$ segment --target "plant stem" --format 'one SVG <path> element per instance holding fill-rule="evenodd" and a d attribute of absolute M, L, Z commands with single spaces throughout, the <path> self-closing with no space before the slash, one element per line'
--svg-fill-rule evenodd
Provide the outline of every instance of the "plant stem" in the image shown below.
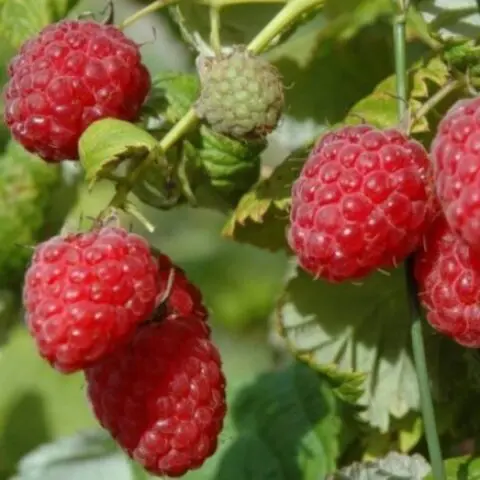
<path fill-rule="evenodd" d="M 413 257 L 407 258 L 406 267 L 407 285 L 410 304 L 411 317 L 413 319 L 411 328 L 412 346 L 414 360 L 419 388 L 421 408 L 430 462 L 435 480 L 446 480 L 446 476 L 442 457 L 442 453 L 436 423 L 434 407 L 430 389 L 430 380 L 426 363 L 426 359 L 422 327 L 422 320 L 421 309 L 418 300 L 418 294 L 413 272 Z"/>
<path fill-rule="evenodd" d="M 220 7 L 214 6 L 210 6 L 210 43 L 212 48 L 216 54 L 221 54 L 221 41 L 220 30 L 221 26 L 220 17 Z"/>
<path fill-rule="evenodd" d="M 162 139 L 157 146 L 129 175 L 124 183 L 118 183 L 116 192 L 104 213 L 111 207 L 125 208 L 127 204 L 127 197 L 132 187 L 142 174 L 155 160 L 157 156 L 165 153 L 191 129 L 197 124 L 199 120 L 192 106 L 189 111 L 182 117 Z M 324 0 L 290 0 L 280 11 L 261 31 L 251 42 L 247 48 L 254 53 L 259 53 L 269 46 L 271 41 L 301 16 L 314 8 L 323 6 Z M 178 0 L 158 0 L 133 15 L 123 22 L 122 29 L 134 22 L 144 15 L 164 6 L 174 3 Z M 225 2 L 231 4 L 242 2 Z M 222 5 L 217 2 L 217 6 Z"/>
<path fill-rule="evenodd" d="M 279 4 L 277 3 L 284 4 L 289 0 L 197 0 L 198 3 L 210 6 L 221 7 L 227 6 L 231 6 L 243 4 Z"/>
<path fill-rule="evenodd" d="M 149 14 L 166 6 L 176 3 L 179 0 L 156 0 L 151 3 L 145 7 L 137 11 L 129 17 L 123 21 L 119 27 L 122 30 L 139 20 L 141 18 Z"/>
<path fill-rule="evenodd" d="M 413 354 L 419 388 L 421 408 L 433 477 L 437 480 L 446 480 L 440 444 L 438 435 L 427 367 L 422 328 L 422 320 L 416 283 L 413 273 L 413 265 L 414 259 L 412 255 L 406 261 L 406 280 L 412 321 L 411 332 Z M 405 28 L 407 8 L 406 2 L 402 0 L 393 0 L 396 13 L 393 26 L 393 32 L 395 56 L 396 89 L 398 100 L 398 113 L 400 122 L 404 117 L 408 108 L 408 83 L 406 63 L 406 43 Z"/>
<path fill-rule="evenodd" d="M 455 79 L 449 81 L 425 102 L 417 111 L 413 113 L 408 130 L 410 131 L 413 127 L 417 121 L 426 115 L 440 102 L 446 98 L 450 94 L 456 90 L 466 86 L 467 84 L 465 78 L 461 78 Z"/>
<path fill-rule="evenodd" d="M 396 89 L 398 115 L 400 120 L 402 120 L 408 109 L 408 84 L 406 60 L 406 12 L 401 11 L 394 17 L 393 35 L 395 54 Z"/>
<path fill-rule="evenodd" d="M 322 7 L 324 3 L 324 0 L 295 0 L 288 3 L 282 9 L 248 45 L 248 49 L 255 53 L 261 53 L 270 43 L 278 35 L 282 32 L 292 23 L 304 14 L 313 9 Z"/>

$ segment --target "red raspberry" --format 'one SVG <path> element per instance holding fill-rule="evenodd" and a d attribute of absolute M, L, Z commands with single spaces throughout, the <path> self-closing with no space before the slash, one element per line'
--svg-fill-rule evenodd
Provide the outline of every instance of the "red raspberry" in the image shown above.
<path fill-rule="evenodd" d="M 87 127 L 96 120 L 109 117 L 132 121 L 136 118 L 150 88 L 150 76 L 141 59 L 138 46 L 114 26 L 107 26 L 90 21 L 75 21 L 67 20 L 48 26 L 36 37 L 26 42 L 21 48 L 19 53 L 10 63 L 8 71 L 10 78 L 5 91 L 5 121 L 15 139 L 28 150 L 51 162 L 78 158 L 78 140 Z"/>
<path fill-rule="evenodd" d="M 171 315 L 157 322 L 141 326 L 132 342 L 103 361 L 86 370 L 87 392 L 95 414 L 102 426 L 107 429 L 123 449 L 152 474 L 176 477 L 181 476 L 189 470 L 198 468 L 216 451 L 218 438 L 221 431 L 226 410 L 225 399 L 225 380 L 222 371 L 219 353 L 209 339 L 209 331 L 204 321 L 194 316 L 184 317 Z"/>
<path fill-rule="evenodd" d="M 167 312 L 185 317 L 193 315 L 198 318 L 207 319 L 208 313 L 202 301 L 202 295 L 199 289 L 187 279 L 184 270 L 172 263 L 168 256 L 161 254 L 159 256 L 159 292 L 165 292 L 166 297 L 165 304 Z"/>
<path fill-rule="evenodd" d="M 26 274 L 23 294 L 27 324 L 41 354 L 49 363 L 61 372 L 70 373 L 86 367 L 108 354 L 131 337 L 137 325 L 148 318 L 154 310 L 158 289 L 158 271 L 157 262 L 151 254 L 148 244 L 143 238 L 119 228 L 104 227 L 91 232 L 54 237 L 36 247 L 31 264 Z"/>
<path fill-rule="evenodd" d="M 451 337 L 458 343 L 467 347 L 480 348 L 480 259 L 475 251 L 460 237 L 454 233 L 442 215 L 436 219 L 426 237 L 424 249 L 416 255 L 415 268 L 415 275 L 419 288 L 421 301 L 427 312 L 427 320 L 435 329 Z"/>
<path fill-rule="evenodd" d="M 480 98 L 460 100 L 450 109 L 439 124 L 436 135 L 431 147 L 431 155 L 434 166 L 436 191 L 445 214 L 446 219 L 451 227 L 468 243 L 475 249 L 480 249 Z"/>
<path fill-rule="evenodd" d="M 377 268 L 395 266 L 420 245 L 425 230 L 431 219 L 434 204 L 431 196 L 429 162 L 427 152 L 420 144 L 395 129 L 380 130 L 368 125 L 344 127 L 326 134 L 313 149 L 292 189 L 291 224 L 288 233 L 288 240 L 302 267 L 313 275 L 335 282 L 363 277 Z"/>

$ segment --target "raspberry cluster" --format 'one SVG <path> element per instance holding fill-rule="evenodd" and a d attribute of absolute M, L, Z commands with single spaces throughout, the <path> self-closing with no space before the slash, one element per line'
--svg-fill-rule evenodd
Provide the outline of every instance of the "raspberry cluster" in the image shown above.
<path fill-rule="evenodd" d="M 201 466 L 215 451 L 225 415 L 225 383 L 220 356 L 211 339 L 207 310 L 203 304 L 201 292 L 188 279 L 185 273 L 164 254 L 155 253 L 145 239 L 122 228 L 97 222 L 90 231 L 56 236 L 36 246 L 24 279 L 23 296 L 27 325 L 40 355 L 54 368 L 64 374 L 84 371 L 89 401 L 100 424 L 107 429 L 125 451 L 152 474 L 176 477 Z M 78 159 L 78 145 L 81 135 L 93 122 L 106 117 L 135 121 L 151 86 L 150 74 L 142 62 L 138 46 L 116 27 L 92 21 L 66 20 L 49 26 L 24 44 L 8 68 L 9 80 L 5 88 L 5 121 L 15 139 L 27 150 L 50 162 Z"/>
<path fill-rule="evenodd" d="M 462 99 L 454 104 L 440 122 L 431 147 L 431 158 L 434 169 L 436 193 L 443 213 L 436 221 L 426 237 L 425 245 L 417 255 L 415 275 L 420 288 L 420 297 L 427 312 L 427 319 L 434 328 L 450 337 L 463 346 L 474 348 L 480 348 L 480 132 L 480 98 Z"/>
<path fill-rule="evenodd" d="M 54 237 L 37 246 L 26 274 L 23 293 L 27 325 L 35 341 L 41 356 L 63 374 L 84 370 L 89 401 L 101 425 L 107 429 L 125 451 L 151 473 L 176 477 L 198 467 L 215 452 L 225 413 L 225 382 L 219 353 L 211 340 L 207 309 L 203 305 L 201 292 L 188 280 L 184 271 L 172 263 L 166 254 L 154 254 L 146 240 L 119 227 L 97 226 L 91 231 Z"/>
<path fill-rule="evenodd" d="M 426 310 L 428 322 L 437 330 L 451 337 L 461 345 L 480 348 L 480 98 L 457 101 L 440 122 L 429 155 L 422 145 L 397 129 L 381 129 L 365 124 L 338 128 L 323 135 L 312 150 L 292 188 L 292 204 L 287 239 L 301 267 L 313 276 L 332 282 L 339 282 L 360 279 L 378 269 L 396 267 L 413 253 L 415 260 L 415 273 L 421 301 Z"/>

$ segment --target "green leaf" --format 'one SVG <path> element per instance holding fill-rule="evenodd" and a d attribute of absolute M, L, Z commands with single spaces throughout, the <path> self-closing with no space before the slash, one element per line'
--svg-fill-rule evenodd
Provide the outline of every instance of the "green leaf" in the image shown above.
<path fill-rule="evenodd" d="M 17 48 L 26 40 L 36 34 L 46 26 L 63 18 L 79 0 L 38 0 L 34 1 L 18 0 L 4 0 L 0 7 L 0 36 L 14 47 Z"/>
<path fill-rule="evenodd" d="M 178 121 L 189 109 L 197 98 L 199 93 L 200 84 L 197 76 L 192 74 L 183 74 L 176 72 L 165 71 L 158 74 L 152 79 L 152 88 L 147 105 L 149 110 L 154 110 L 156 114 L 164 116 L 172 123 Z"/>
<path fill-rule="evenodd" d="M 348 123 L 358 123 L 359 119 L 382 128 L 389 127 L 397 124 L 397 103 L 395 81 L 395 75 L 391 75 L 376 86 L 373 92 L 355 104 L 349 112 L 345 120 Z M 416 63 L 409 71 L 409 76 L 411 88 L 409 102 L 409 107 L 414 114 L 435 91 L 446 84 L 450 77 L 447 66 L 437 56 L 429 60 L 422 60 Z M 433 126 L 429 124 L 429 119 L 424 118 L 417 122 L 412 131 L 414 133 L 430 132 Z"/>
<path fill-rule="evenodd" d="M 199 135 L 190 142 L 193 147 L 192 153 L 196 158 L 201 168 L 208 178 L 209 184 L 220 197 L 231 205 L 235 205 L 239 198 L 258 180 L 260 172 L 260 155 L 266 147 L 266 142 L 262 141 L 252 142 L 241 142 L 214 132 L 203 124 L 200 128 Z"/>
<path fill-rule="evenodd" d="M 69 435 L 81 428 L 93 426 L 95 422 L 85 399 L 82 376 L 64 376 L 55 371 L 39 357 L 32 339 L 23 325 L 18 325 L 10 334 L 8 343 L 3 347 L 0 359 L 0 383 L 9 387 L 4 390 L 0 400 L 0 450 L 2 454 L 0 461 L 0 478 L 6 478 L 12 471 L 19 459 L 38 445 L 47 442 L 60 435 Z"/>
<path fill-rule="evenodd" d="M 178 200 L 176 188 L 180 183 L 185 198 L 195 205 L 224 211 L 235 205 L 238 200 L 258 179 L 260 167 L 260 155 L 267 145 L 265 141 L 251 142 L 238 141 L 216 133 L 204 124 L 200 128 L 188 135 L 179 153 L 170 153 L 169 163 L 175 170 L 170 176 L 172 180 L 173 203 Z M 154 89 L 145 111 L 146 116 L 154 114 L 154 118 L 144 119 L 152 134 L 161 134 L 183 116 L 196 100 L 200 83 L 195 75 L 167 72 L 157 75 L 153 81 Z M 146 203 L 157 208 L 164 208 L 165 196 L 154 193 L 166 190 L 160 174 L 144 177 L 143 185 L 138 190 L 138 197 Z M 179 155 L 183 158 L 179 160 L 174 157 Z"/>
<path fill-rule="evenodd" d="M 480 480 L 480 458 L 465 456 L 464 457 L 460 457 L 448 459 L 445 462 L 446 480 Z M 435 480 L 433 475 L 428 475 L 425 480 Z"/>
<path fill-rule="evenodd" d="M 215 478 L 219 480 L 229 479 L 234 480 L 294 479 L 299 480 L 318 480 L 334 470 L 337 458 L 342 450 L 342 437 L 345 432 L 345 425 L 341 419 L 344 408 L 333 392 L 327 380 L 307 366 L 297 363 L 279 371 L 261 375 L 255 383 L 241 390 L 231 405 L 231 413 L 237 436 L 222 457 Z"/>
<path fill-rule="evenodd" d="M 47 164 L 35 156 L 30 154 L 14 141 L 10 141 L 0 161 L 0 287 L 19 288 L 23 277 L 24 269 L 32 253 L 31 247 L 39 241 L 43 240 L 48 226 L 59 226 L 63 221 L 66 212 L 58 212 L 57 219 L 52 218 L 51 212 L 53 197 L 57 196 L 60 190 L 64 190 L 61 167 Z M 64 198 L 62 206 L 70 208 L 73 202 Z M 72 185 L 71 191 L 76 190 Z"/>
<path fill-rule="evenodd" d="M 391 418 L 388 432 L 382 433 L 377 429 L 369 429 L 362 439 L 363 453 L 362 460 L 370 460 L 385 456 L 391 451 L 396 451 L 402 453 L 408 453 L 418 444 L 423 437 L 424 432 L 422 420 L 420 412 L 411 411 L 401 419 Z M 438 425 L 439 411 L 437 407 L 437 423 Z"/>
<path fill-rule="evenodd" d="M 391 452 L 384 458 L 373 461 L 362 463 L 356 463 L 351 466 L 343 468 L 333 476 L 331 480 L 420 480 L 424 479 L 431 469 L 427 462 L 421 455 L 417 454 L 412 456 L 402 455 L 395 452 Z"/>
<path fill-rule="evenodd" d="M 118 480 L 135 480 L 132 474 L 126 457 L 117 447 L 112 439 L 104 430 L 92 430 L 69 437 L 62 438 L 52 443 L 42 445 L 26 456 L 20 461 L 17 475 L 11 480 L 66 480 L 83 480 L 87 478 L 91 480 L 113 479 Z"/>
<path fill-rule="evenodd" d="M 464 6 L 459 8 L 449 9 L 444 10 L 439 12 L 437 16 L 434 18 L 430 24 L 431 31 L 436 31 L 442 28 L 447 26 L 454 25 L 464 18 L 478 13 L 478 6 L 472 6 Z"/>
<path fill-rule="evenodd" d="M 341 371 L 367 373 L 365 391 L 359 403 L 367 409 L 362 415 L 373 426 L 384 432 L 388 430 L 391 415 L 396 418 L 401 418 L 411 410 L 419 409 L 419 395 L 414 367 L 409 348 L 409 328 L 410 324 L 407 298 L 404 283 L 403 269 L 392 270 L 388 275 L 377 273 L 367 278 L 362 285 L 345 284 L 333 284 L 313 279 L 301 270 L 288 282 L 284 297 L 279 307 L 279 320 L 283 329 L 283 333 L 291 348 L 302 358 L 315 365 L 336 364 Z"/>
<path fill-rule="evenodd" d="M 291 188 L 294 181 L 298 176 L 303 165 L 307 149 L 307 148 L 297 150 L 292 154 L 276 168 L 269 177 L 260 181 L 247 193 L 241 198 L 235 210 L 225 226 L 222 233 L 226 237 L 244 243 L 248 243 L 258 247 L 274 251 L 287 248 L 285 233 L 288 221 L 291 201 Z"/>
<path fill-rule="evenodd" d="M 391 27 L 383 22 L 364 28 L 348 41 L 340 41 L 332 36 L 317 43 L 317 38 L 323 30 L 317 28 L 313 37 L 308 35 L 300 36 L 300 31 L 287 42 L 271 50 L 265 57 L 274 62 L 281 72 L 285 85 L 295 87 L 286 89 L 286 101 L 289 106 L 287 114 L 298 121 L 313 121 L 319 125 L 327 125 L 340 121 L 344 116 L 346 111 L 362 98 L 369 94 L 376 85 L 387 76 L 393 73 Z M 310 50 L 311 53 L 307 59 L 304 52 Z"/>
<path fill-rule="evenodd" d="M 328 21 L 326 28 L 319 34 L 321 39 L 330 38 L 336 38 L 343 41 L 351 39 L 363 28 L 373 24 L 382 16 L 391 16 L 392 12 L 392 0 L 346 0 L 339 2 L 336 0 L 326 0 L 323 11 Z"/>
<path fill-rule="evenodd" d="M 85 171 L 86 179 L 92 186 L 98 179 L 112 171 L 125 159 L 136 161 L 144 159 L 157 145 L 157 140 L 147 132 L 131 123 L 115 119 L 108 118 L 97 121 L 90 125 L 82 135 L 79 141 L 79 155 L 80 161 Z"/>

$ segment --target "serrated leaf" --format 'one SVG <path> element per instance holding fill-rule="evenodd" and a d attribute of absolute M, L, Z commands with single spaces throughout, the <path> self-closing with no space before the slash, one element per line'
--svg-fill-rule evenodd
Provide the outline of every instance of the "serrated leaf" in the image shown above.
<path fill-rule="evenodd" d="M 24 41 L 38 33 L 42 29 L 48 25 L 64 17 L 68 12 L 79 0 L 38 0 L 34 1 L 20 0 L 4 0 L 0 7 L 0 36 L 14 47 L 18 48 Z"/>
<path fill-rule="evenodd" d="M 250 244 L 273 251 L 286 248 L 285 232 L 288 220 L 291 201 L 291 187 L 294 181 L 298 176 L 303 165 L 307 149 L 301 149 L 291 155 L 275 169 L 269 177 L 258 182 L 255 187 L 241 198 L 235 210 L 222 231 L 222 235 L 240 242 Z"/>
<path fill-rule="evenodd" d="M 336 460 L 342 449 L 342 436 L 346 429 L 340 418 L 343 408 L 324 377 L 303 364 L 294 364 L 282 370 L 260 376 L 255 383 L 240 391 L 231 405 L 231 413 L 238 435 L 221 459 L 215 478 L 219 480 L 229 479 L 236 480 L 294 479 L 299 480 L 317 480 L 334 471 Z"/>
<path fill-rule="evenodd" d="M 300 357 L 315 365 L 336 364 L 341 371 L 366 373 L 365 391 L 358 403 L 366 408 L 362 416 L 373 426 L 384 432 L 388 430 L 391 415 L 396 418 L 400 418 L 419 407 L 419 395 L 414 367 L 409 348 L 409 315 L 407 298 L 404 283 L 403 269 L 396 269 L 387 275 L 378 273 L 368 277 L 362 285 L 344 284 L 332 284 L 314 279 L 299 269 L 287 285 L 285 296 L 279 308 L 279 317 L 284 335 L 290 346 Z"/>
<path fill-rule="evenodd" d="M 446 480 L 480 480 L 480 457 L 475 457 L 463 456 L 465 457 L 460 457 L 448 459 L 445 462 Z M 428 475 L 425 480 L 436 480 L 432 475 Z"/>
<path fill-rule="evenodd" d="M 199 92 L 200 84 L 197 76 L 190 74 L 183 74 L 176 72 L 161 72 L 152 79 L 152 88 L 148 105 L 157 110 L 157 112 L 163 115 L 172 123 L 176 122 L 184 115 L 185 115 L 196 99 Z"/>
<path fill-rule="evenodd" d="M 83 480 L 87 478 L 91 480 L 113 479 L 118 480 L 135 480 L 132 474 L 126 457 L 116 446 L 112 439 L 104 430 L 93 430 L 78 434 L 74 436 L 61 438 L 53 443 L 42 445 L 23 458 L 18 465 L 18 474 L 11 480 L 66 480 Z"/>
<path fill-rule="evenodd" d="M 231 205 L 235 205 L 239 198 L 257 182 L 260 174 L 260 155 L 266 147 L 266 142 L 262 140 L 253 142 L 242 142 L 217 133 L 203 124 L 199 131 L 199 135 L 192 139 L 191 144 L 194 148 L 198 163 L 206 174 L 209 182 L 214 191 L 220 195 L 222 199 Z"/>
<path fill-rule="evenodd" d="M 386 455 L 391 451 L 397 451 L 404 454 L 408 453 L 419 443 L 423 436 L 424 431 L 420 412 L 411 411 L 400 419 L 391 418 L 389 429 L 385 434 L 376 429 L 370 429 L 362 439 L 363 449 L 362 461 L 368 461 L 377 459 Z M 438 408 L 437 410 L 437 421 L 438 419 Z"/>
<path fill-rule="evenodd" d="M 109 118 L 97 121 L 91 124 L 82 135 L 79 141 L 79 159 L 85 171 L 86 179 L 91 185 L 107 172 L 115 169 L 123 160 L 142 160 L 157 146 L 157 140 L 146 131 L 129 122 Z"/>
<path fill-rule="evenodd" d="M 387 78 L 377 85 L 373 92 L 353 106 L 345 119 L 346 123 L 358 123 L 359 119 L 372 124 L 381 128 L 390 127 L 397 123 L 397 112 L 396 83 L 395 74 Z M 409 70 L 409 75 L 411 90 L 408 104 L 413 114 L 421 107 L 423 102 L 427 100 L 437 89 L 445 85 L 449 79 L 448 67 L 437 56 L 428 61 L 421 60 Z M 428 132 L 431 127 L 426 117 L 416 122 L 413 133 L 421 133 Z"/>
<path fill-rule="evenodd" d="M 430 471 L 430 467 L 426 460 L 419 454 L 415 454 L 411 456 L 403 455 L 396 452 L 391 452 L 384 458 L 373 461 L 362 463 L 357 463 L 347 467 L 343 468 L 329 480 L 423 480 Z"/>
<path fill-rule="evenodd" d="M 260 165 L 260 155 L 266 146 L 266 141 L 246 142 L 236 140 L 212 131 L 207 125 L 202 124 L 200 128 L 188 135 L 183 145 L 181 161 L 174 161 L 178 168 L 174 176 L 182 185 L 184 196 L 194 205 L 226 211 L 258 180 Z M 157 75 L 154 81 L 154 90 L 147 109 L 155 111 L 158 118 L 163 118 L 168 126 L 179 120 L 193 104 L 197 97 L 200 82 L 195 75 L 168 72 Z M 147 198 L 148 192 L 142 190 L 138 198 L 155 207 L 156 197 L 163 203 L 165 199 L 155 196 Z M 153 185 L 147 186 L 152 191 L 164 187 Z"/>

